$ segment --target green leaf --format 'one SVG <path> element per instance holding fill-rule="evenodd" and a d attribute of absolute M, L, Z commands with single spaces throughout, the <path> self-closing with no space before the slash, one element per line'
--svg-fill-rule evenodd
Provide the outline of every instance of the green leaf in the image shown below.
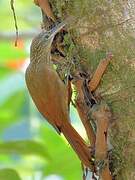
<path fill-rule="evenodd" d="M 1 55 L 0 60 L 1 64 L 2 62 L 6 62 L 10 60 L 17 60 L 21 58 L 22 60 L 22 58 L 26 58 L 27 56 L 27 52 L 26 54 L 25 50 L 19 49 L 15 47 L 14 48 L 14 44 L 10 42 L 6 42 L 4 41 L 0 43 L 0 49 Z"/>
<path fill-rule="evenodd" d="M 21 178 L 20 177 L 16 171 L 12 169 L 7 168 L 5 169 L 0 169 L 0 180 L 21 180 Z"/>
<path fill-rule="evenodd" d="M 14 74 L 10 75 L 2 80 L 0 82 L 0 90 L 1 94 L 0 99 L 0 104 L 1 102 L 0 107 L 1 105 L 1 104 L 13 95 L 15 95 L 13 94 L 24 89 L 25 85 L 24 79 L 24 75 L 20 73 L 12 73 Z"/>
<path fill-rule="evenodd" d="M 0 153 L 3 154 L 11 154 L 28 155 L 34 155 L 44 158 L 46 160 L 50 159 L 49 158 L 49 155 L 45 147 L 42 143 L 36 141 L 30 140 L 22 140 L 20 141 L 11 141 L 0 143 Z"/>
<path fill-rule="evenodd" d="M 15 92 L 17 93 L 12 94 L 12 96 L 7 99 L 2 106 L 0 103 L 0 118 L 1 122 L 0 131 L 1 131 L 5 128 L 11 124 L 12 124 L 16 121 L 21 118 L 23 112 L 21 112 L 22 110 L 23 105 L 25 100 L 24 93 L 24 91 L 18 91 L 20 92 Z"/>
<path fill-rule="evenodd" d="M 1 80 L 5 77 L 12 74 L 12 73 L 15 71 L 11 69 L 6 67 L 0 67 L 0 78 Z"/>
<path fill-rule="evenodd" d="M 41 137 L 43 140 L 47 145 L 49 152 L 51 156 L 51 161 L 49 161 L 44 171 L 45 172 L 45 176 L 51 174 L 56 174 L 62 176 L 65 180 L 69 180 L 81 179 L 81 172 L 82 172 L 81 168 L 81 164 L 78 157 L 66 141 L 62 138 L 57 133 L 50 129 L 46 128 L 43 127 L 45 126 L 41 126 L 40 133 L 41 133 Z"/>

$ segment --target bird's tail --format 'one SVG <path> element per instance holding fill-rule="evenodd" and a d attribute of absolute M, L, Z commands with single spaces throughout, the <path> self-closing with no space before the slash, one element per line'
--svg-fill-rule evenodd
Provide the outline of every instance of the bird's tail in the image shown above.
<path fill-rule="evenodd" d="M 90 167 L 91 165 L 91 155 L 90 150 L 82 138 L 72 126 L 68 121 L 64 121 L 65 123 L 64 122 L 62 128 L 61 126 L 61 131 L 65 137 L 76 153 L 82 162 L 85 166 Z"/>

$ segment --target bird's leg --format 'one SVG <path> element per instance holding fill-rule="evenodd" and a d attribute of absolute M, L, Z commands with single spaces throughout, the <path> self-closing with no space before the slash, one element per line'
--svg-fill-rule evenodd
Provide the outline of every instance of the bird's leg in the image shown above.
<path fill-rule="evenodd" d="M 100 82 L 102 77 L 106 70 L 109 63 L 112 58 L 113 57 L 111 53 L 107 55 L 106 59 L 103 59 L 99 64 L 92 78 L 89 83 L 89 90 L 92 92 L 96 90 Z"/>
<path fill-rule="evenodd" d="M 56 21 L 56 19 L 53 13 L 48 0 L 34 0 L 34 3 L 40 7 L 47 16 L 53 20 L 54 23 Z"/>

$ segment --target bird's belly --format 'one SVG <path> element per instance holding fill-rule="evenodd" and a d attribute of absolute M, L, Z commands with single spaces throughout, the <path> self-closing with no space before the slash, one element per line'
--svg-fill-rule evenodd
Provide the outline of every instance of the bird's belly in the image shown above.
<path fill-rule="evenodd" d="M 64 85 L 59 78 L 57 74 L 54 70 L 50 69 L 43 70 L 45 71 L 33 71 L 31 75 L 29 77 L 29 83 L 27 83 L 28 88 L 34 102 L 36 106 L 40 112 L 44 117 L 48 119 L 48 120 L 51 124 L 55 124 L 59 127 L 61 126 L 62 122 L 63 119 L 68 118 L 68 109 L 66 101 L 66 90 Z"/>

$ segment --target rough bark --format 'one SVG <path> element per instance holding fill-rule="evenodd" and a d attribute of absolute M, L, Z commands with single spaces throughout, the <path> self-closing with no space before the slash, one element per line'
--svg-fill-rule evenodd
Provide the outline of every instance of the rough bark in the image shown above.
<path fill-rule="evenodd" d="M 122 180 L 120 179 L 126 180 L 135 179 L 134 165 L 135 165 L 134 151 L 135 147 L 135 135 L 134 131 L 135 123 L 134 118 L 135 112 L 134 107 L 135 103 L 135 98 L 134 94 L 135 90 L 134 80 L 135 76 L 134 69 L 135 65 L 134 60 L 135 55 L 133 42 L 134 42 L 133 31 L 130 27 L 134 27 L 134 11 L 132 7 L 134 7 L 134 3 L 130 1 L 119 1 L 115 2 L 109 1 L 90 1 L 86 0 L 66 1 L 53 0 L 49 2 L 51 2 L 55 15 L 62 19 L 66 18 L 67 16 L 71 16 L 76 19 L 76 23 L 72 23 L 68 25 L 68 28 L 71 36 L 75 43 L 77 53 L 73 51 L 73 56 L 77 56 L 79 60 L 79 67 L 90 70 L 93 72 L 102 57 L 105 57 L 105 53 L 109 51 L 113 52 L 114 58 L 109 68 L 100 85 L 99 90 L 103 99 L 109 104 L 113 112 L 113 116 L 112 123 L 111 127 L 109 131 L 110 140 L 113 147 L 111 155 L 111 163 L 110 167 L 113 172 L 115 179 Z"/>

